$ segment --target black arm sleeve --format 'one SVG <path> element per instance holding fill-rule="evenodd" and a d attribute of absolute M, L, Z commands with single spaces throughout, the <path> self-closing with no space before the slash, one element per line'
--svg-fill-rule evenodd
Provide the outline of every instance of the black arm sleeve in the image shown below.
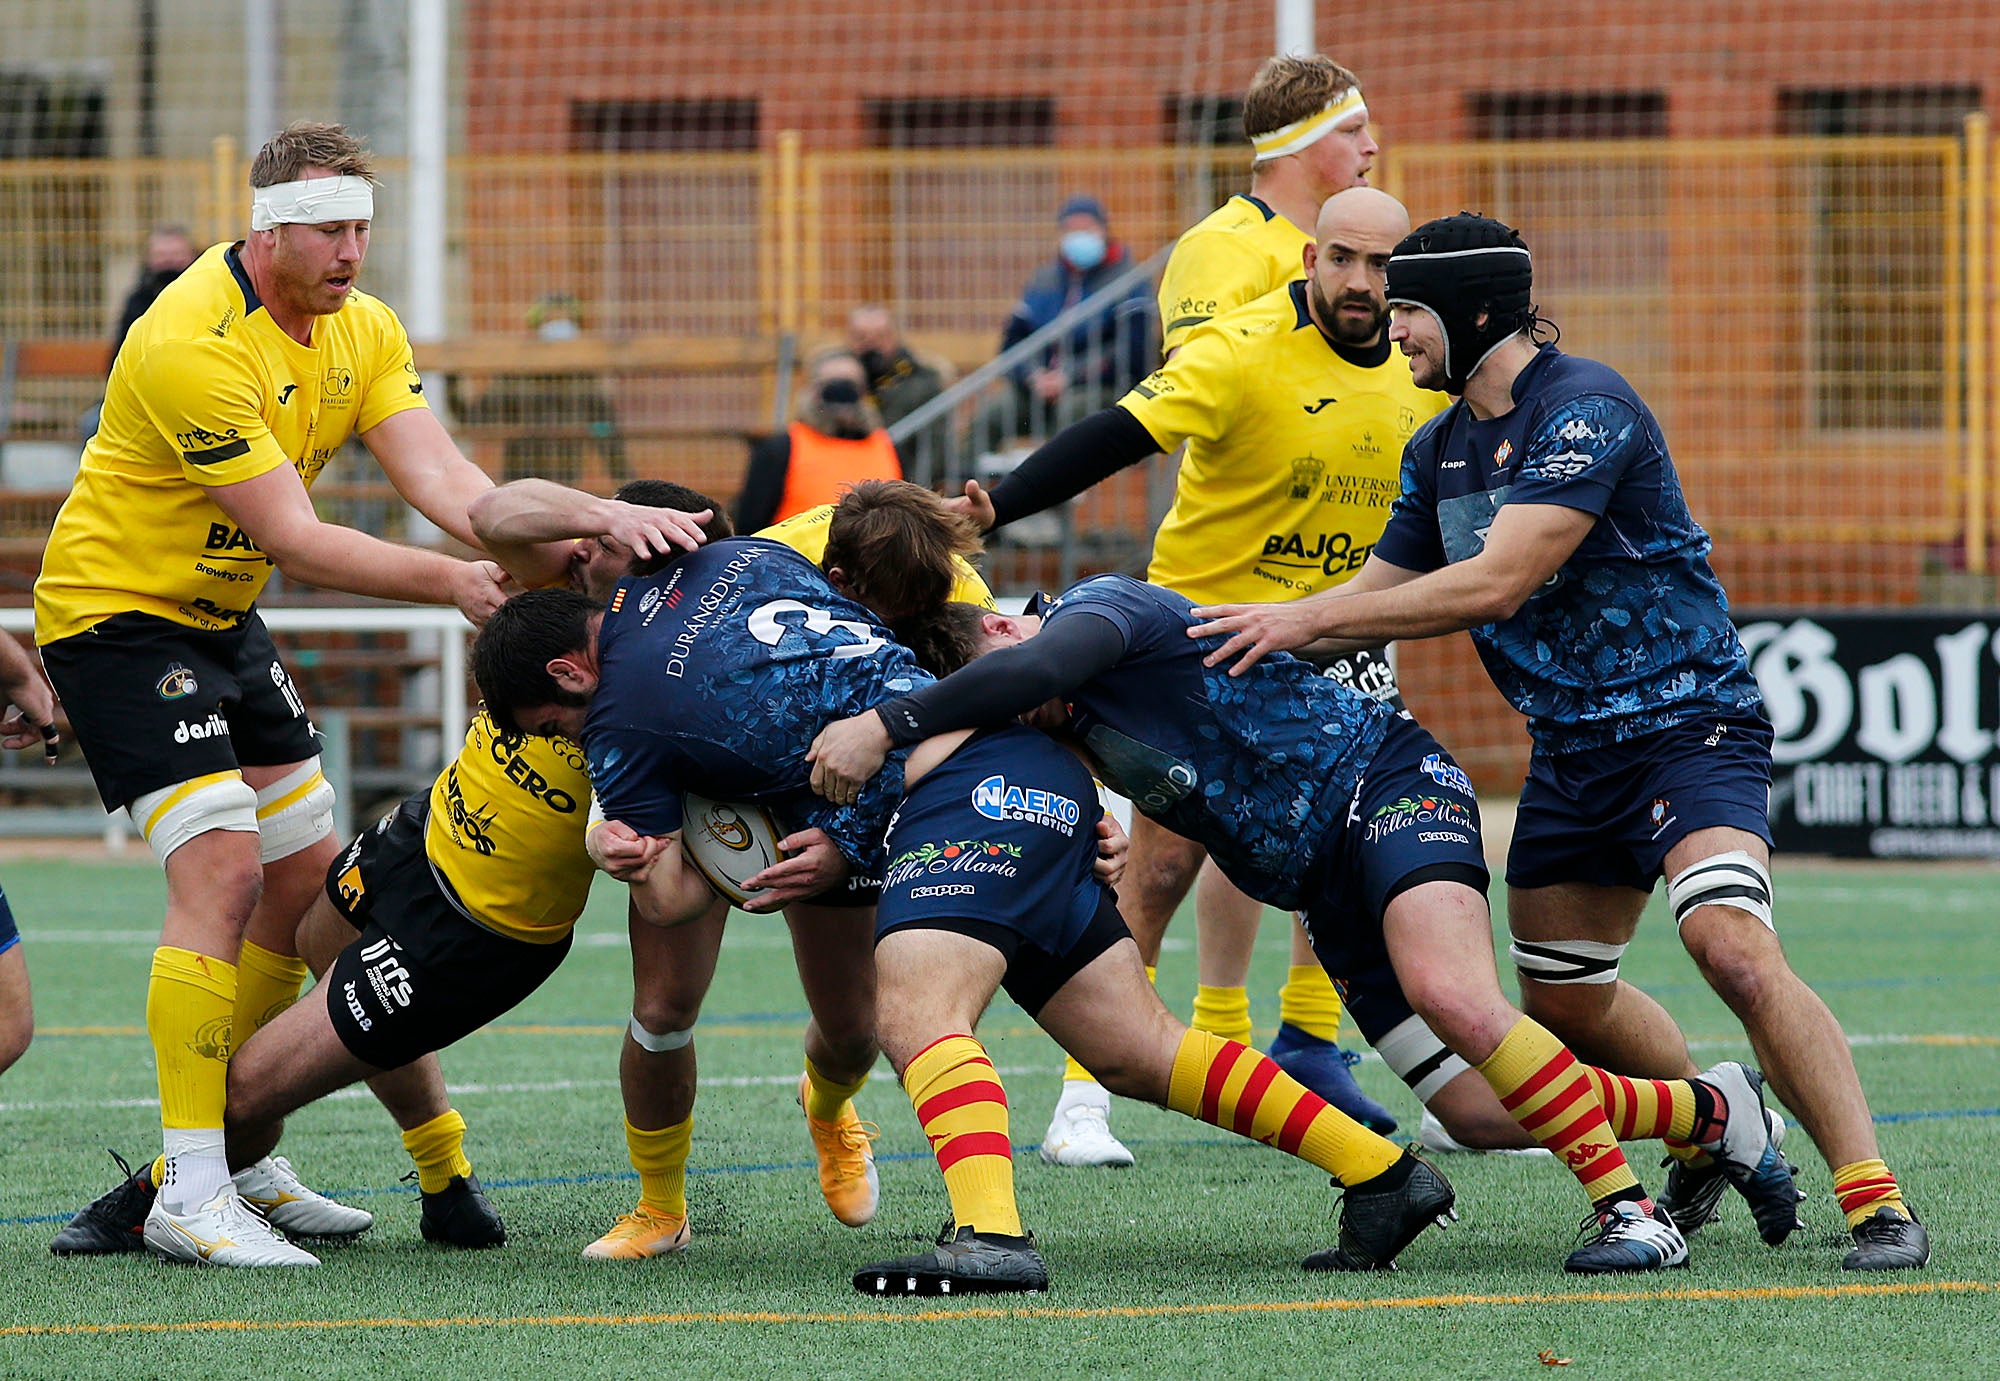
<path fill-rule="evenodd" d="M 752 445 L 743 488 L 737 499 L 735 521 L 736 531 L 748 535 L 772 524 L 782 500 L 790 463 L 790 436 L 785 432 L 759 439 Z"/>
<path fill-rule="evenodd" d="M 1120 470 L 1161 452 L 1158 442 L 1132 414 L 1114 405 L 1070 425 L 1028 457 L 990 491 L 996 514 L 995 528 L 1044 510 L 1077 495 Z"/>
<path fill-rule="evenodd" d="M 1031 639 L 980 658 L 941 681 L 876 707 L 895 745 L 902 746 L 954 729 L 999 725 L 1077 687 L 1118 663 L 1126 648 L 1126 634 L 1109 619 L 1079 610 L 1052 624 Z"/>

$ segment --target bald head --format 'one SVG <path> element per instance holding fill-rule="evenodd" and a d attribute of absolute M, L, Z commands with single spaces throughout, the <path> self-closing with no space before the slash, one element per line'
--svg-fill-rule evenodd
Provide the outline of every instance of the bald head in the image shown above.
<path fill-rule="evenodd" d="M 1304 248 L 1304 263 L 1308 280 L 1308 304 L 1320 328 L 1339 344 L 1356 347 L 1374 346 L 1381 338 L 1387 318 L 1386 283 L 1387 265 L 1397 243 L 1410 232 L 1410 217 L 1399 200 L 1376 188 L 1361 186 L 1340 191 L 1324 201 L 1316 222 L 1314 242 Z"/>
<path fill-rule="evenodd" d="M 1323 203 L 1315 226 L 1315 238 L 1323 248 L 1332 238 L 1345 237 L 1342 242 L 1358 248 L 1363 241 L 1372 244 L 1386 239 L 1389 250 L 1410 232 L 1411 222 L 1406 208 L 1395 197 L 1374 187 L 1357 186 L 1336 193 Z"/>

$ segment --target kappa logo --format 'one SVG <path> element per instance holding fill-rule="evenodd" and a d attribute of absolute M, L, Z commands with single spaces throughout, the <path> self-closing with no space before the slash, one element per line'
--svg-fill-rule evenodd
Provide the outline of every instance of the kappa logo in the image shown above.
<path fill-rule="evenodd" d="M 1596 431 L 1582 418 L 1573 418 L 1556 432 L 1557 439 L 1566 442 L 1600 439 L 1601 434 Z"/>
<path fill-rule="evenodd" d="M 1565 1154 L 1566 1164 L 1573 1170 L 1587 1164 L 1605 1153 L 1610 1147 L 1599 1143 L 1583 1142 L 1569 1149 Z"/>
<path fill-rule="evenodd" d="M 163 700 L 172 701 L 193 694 L 199 687 L 193 672 L 176 661 L 172 664 L 156 686 L 157 695 Z"/>

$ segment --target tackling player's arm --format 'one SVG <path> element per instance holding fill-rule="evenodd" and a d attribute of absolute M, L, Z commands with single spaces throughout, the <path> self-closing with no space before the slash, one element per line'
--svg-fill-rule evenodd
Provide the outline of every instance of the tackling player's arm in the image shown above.
<path fill-rule="evenodd" d="M 468 506 L 468 516 L 475 539 L 523 584 L 535 588 L 555 583 L 563 576 L 573 541 L 605 537 L 641 559 L 663 554 L 674 547 L 692 550 L 704 540 L 701 523 L 712 516 L 709 510 L 691 513 L 606 499 L 542 479 L 528 478 L 482 491 Z"/>
<path fill-rule="evenodd" d="M 1436 636 L 1505 620 L 1554 576 L 1595 524 L 1597 515 L 1551 504 L 1509 504 L 1499 509 L 1482 550 L 1473 557 L 1422 575 L 1381 564 L 1376 580 L 1384 583 L 1392 573 L 1404 578 L 1363 590 L 1338 589 L 1283 605 L 1237 605 L 1202 607 L 1194 612 L 1202 621 L 1188 630 L 1192 637 L 1226 636 L 1224 643 L 1203 659 L 1209 667 L 1232 661 L 1231 675 L 1240 675 L 1272 651 L 1289 650 L 1331 639 L 1335 648 L 1375 646 L 1390 640 Z M 1356 579 L 1377 561 L 1372 556 Z"/>
<path fill-rule="evenodd" d="M 461 453 L 439 420 L 426 406 L 397 411 L 359 435 L 399 495 L 437 526 L 467 545 L 478 545 L 467 516 L 471 502 L 493 486 L 490 478 Z"/>
<path fill-rule="evenodd" d="M 289 578 L 306 584 L 368 597 L 424 603 L 453 603 L 477 626 L 506 598 L 501 583 L 505 573 L 494 563 L 463 561 L 434 552 L 384 542 L 357 530 L 320 521 L 297 470 L 282 464 L 249 479 L 204 488 L 208 496 Z"/>
<path fill-rule="evenodd" d="M 1080 609 L 1045 627 L 1035 636 L 972 661 L 943 680 L 822 729 L 809 752 L 812 790 L 837 804 L 852 804 L 864 783 L 877 772 L 891 749 L 953 730 L 1005 724 L 1067 694 L 1117 663 L 1128 645 L 1125 631 L 1110 619 Z M 1018 626 L 1005 615 L 986 615 L 987 626 L 997 632 Z"/>

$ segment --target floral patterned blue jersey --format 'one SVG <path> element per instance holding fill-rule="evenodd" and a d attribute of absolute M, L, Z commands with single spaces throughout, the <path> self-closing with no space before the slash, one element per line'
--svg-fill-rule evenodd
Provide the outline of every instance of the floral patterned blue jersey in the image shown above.
<path fill-rule="evenodd" d="M 1222 639 L 1189 639 L 1191 602 L 1176 593 L 1119 575 L 1086 579 L 1041 606 L 1046 621 L 1097 615 L 1121 630 L 1127 647 L 1117 664 L 1068 693 L 1072 726 L 1110 784 L 1152 819 L 1204 845 L 1236 886 L 1267 903 L 1293 909 L 1324 836 L 1343 816 L 1396 711 L 1327 679 L 1315 666 L 1283 653 L 1267 658 L 1240 678 L 1202 664 Z"/>
<path fill-rule="evenodd" d="M 1657 421 L 1628 383 L 1609 367 L 1543 346 L 1514 382 L 1512 411 L 1481 422 L 1462 401 L 1418 430 L 1404 452 L 1400 494 L 1376 553 L 1391 565 L 1424 573 L 1478 555 L 1498 509 L 1506 503 L 1558 505 L 1594 515 L 1598 520 L 1554 577 L 1508 619 L 1470 630 L 1479 654 L 1497 687 L 1528 719 L 1538 753 L 1563 754 L 1623 741 L 1697 718 L 1754 711 L 1762 700 L 1727 610 L 1727 598 L 1707 559 L 1711 539 L 1691 516 Z"/>
<path fill-rule="evenodd" d="M 719 800 L 769 805 L 788 829 L 823 828 L 859 876 L 880 878 L 887 822 L 901 793 L 903 753 L 895 754 L 852 807 L 836 807 L 809 791 L 806 752 L 821 727 L 932 681 L 866 608 L 836 592 L 812 562 L 778 542 L 744 537 L 714 542 L 677 559 L 658 575 L 622 580 L 607 607 L 598 645 L 600 682 L 584 726 L 584 746 L 593 786 L 605 815 L 652 836 L 680 828 L 682 794 L 691 791 Z"/>

